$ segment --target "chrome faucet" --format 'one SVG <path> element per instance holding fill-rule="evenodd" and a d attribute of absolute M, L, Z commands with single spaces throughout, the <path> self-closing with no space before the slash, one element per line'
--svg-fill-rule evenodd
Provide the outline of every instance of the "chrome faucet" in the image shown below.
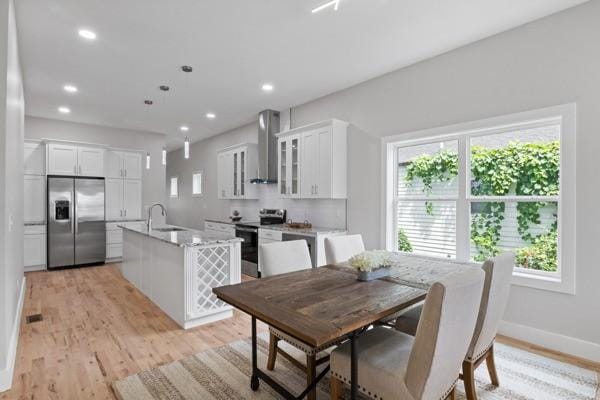
<path fill-rule="evenodd" d="M 162 210 L 162 216 L 165 216 L 166 218 L 166 211 L 165 207 L 161 204 L 159 203 L 155 203 L 149 208 L 148 213 L 148 217 L 146 225 L 147 225 L 148 231 L 151 231 L 152 229 L 152 211 L 155 206 L 159 206 Z"/>

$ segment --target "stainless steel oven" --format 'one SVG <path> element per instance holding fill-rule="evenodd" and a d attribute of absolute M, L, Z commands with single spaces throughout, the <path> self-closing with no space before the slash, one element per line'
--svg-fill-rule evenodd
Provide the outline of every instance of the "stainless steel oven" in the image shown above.
<path fill-rule="evenodd" d="M 241 253 L 242 273 L 258 278 L 260 274 L 258 270 L 258 226 L 238 224 L 236 227 L 236 236 L 243 239 L 241 246 Z"/>

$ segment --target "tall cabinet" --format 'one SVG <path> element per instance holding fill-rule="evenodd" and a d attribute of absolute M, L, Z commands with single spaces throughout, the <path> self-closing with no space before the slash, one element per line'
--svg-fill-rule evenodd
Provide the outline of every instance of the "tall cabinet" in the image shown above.
<path fill-rule="evenodd" d="M 347 199 L 347 133 L 348 123 L 334 119 L 292 129 L 278 134 L 278 194 L 284 198 L 323 199 Z"/>
<path fill-rule="evenodd" d="M 142 152 L 130 152 L 109 150 L 106 157 L 107 161 L 107 175 L 105 183 L 105 219 L 111 221 L 140 219 L 142 215 Z"/>
<path fill-rule="evenodd" d="M 250 183 L 250 179 L 254 178 L 258 176 L 258 152 L 257 145 L 252 143 L 247 143 L 226 148 L 219 151 L 217 155 L 218 199 L 258 199 L 258 192 L 256 186 Z"/>
<path fill-rule="evenodd" d="M 24 230 L 24 266 L 26 271 L 31 271 L 46 269 L 46 209 L 45 205 L 46 193 L 46 150 L 43 141 L 27 140 L 24 143 L 24 221 L 25 225 Z"/>

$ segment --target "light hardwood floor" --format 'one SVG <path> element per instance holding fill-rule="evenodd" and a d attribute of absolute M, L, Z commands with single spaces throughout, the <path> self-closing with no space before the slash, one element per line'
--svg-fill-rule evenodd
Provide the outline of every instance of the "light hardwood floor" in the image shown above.
<path fill-rule="evenodd" d="M 105 266 L 48 272 L 27 273 L 27 285 L 13 385 L 11 390 L 0 394 L 1 399 L 115 399 L 109 384 L 117 379 L 249 336 L 250 330 L 250 318 L 237 310 L 233 318 L 185 331 L 183 330 L 121 276 L 117 264 Z M 571 363 L 600 370 L 598 365 L 503 337 L 501 341 Z M 26 315 L 43 314 L 43 321 L 26 324 Z M 266 330 L 266 326 L 260 325 L 259 330 Z"/>
<path fill-rule="evenodd" d="M 134 373 L 250 336 L 250 318 L 237 310 L 233 318 L 185 331 L 121 276 L 117 264 L 104 266 L 48 272 L 27 273 L 27 284 L 16 365 L 12 390 L 0 394 L 0 399 L 114 399 L 109 383 Z M 43 321 L 26 324 L 26 315 L 43 314 Z"/>

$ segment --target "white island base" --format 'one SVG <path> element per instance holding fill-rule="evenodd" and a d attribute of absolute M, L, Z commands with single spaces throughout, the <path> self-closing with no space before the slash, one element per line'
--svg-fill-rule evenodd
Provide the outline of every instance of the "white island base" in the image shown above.
<path fill-rule="evenodd" d="M 239 283 L 241 279 L 241 256 L 240 242 L 235 240 L 218 242 L 205 240 L 207 244 L 193 245 L 179 244 L 167 242 L 161 233 L 155 236 L 125 228 L 123 232 L 123 259 L 121 268 L 123 276 L 181 326 L 187 329 L 231 317 L 233 313 L 232 307 L 216 298 L 212 291 L 213 287 Z M 174 243 L 179 240 L 173 235 Z M 194 232 L 199 235 L 204 232 Z"/>

